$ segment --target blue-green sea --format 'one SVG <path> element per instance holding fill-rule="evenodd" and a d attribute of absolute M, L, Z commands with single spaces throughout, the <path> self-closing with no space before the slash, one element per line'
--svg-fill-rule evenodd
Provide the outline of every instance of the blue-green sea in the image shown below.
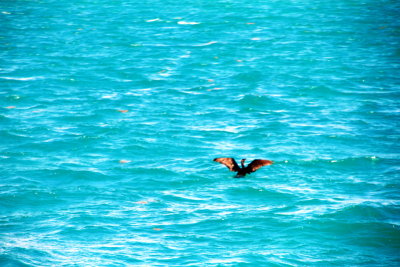
<path fill-rule="evenodd" d="M 127 0 L 0 0 L 0 266 L 382 266 L 400 266 L 400 2 L 396 0 Z M 242 179 L 233 179 L 234 173 L 212 160 L 217 157 L 274 160 L 274 165 L 264 167 Z"/>

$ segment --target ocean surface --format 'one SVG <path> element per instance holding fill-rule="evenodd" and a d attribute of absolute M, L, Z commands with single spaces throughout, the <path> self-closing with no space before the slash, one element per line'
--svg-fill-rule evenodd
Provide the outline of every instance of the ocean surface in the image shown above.
<path fill-rule="evenodd" d="M 111 0 L 80 0 L 66 1 L 44 0 L 1 0 L 0 8 L 0 267 L 21 266 L 400 266 L 400 2 L 395 0 L 280 1 L 244 0 L 148 0 L 143 1 Z M 216 157 L 246 158 L 248 162 L 257 158 L 273 160 L 274 164 L 241 179 L 233 179 L 234 173 L 212 159 Z"/>

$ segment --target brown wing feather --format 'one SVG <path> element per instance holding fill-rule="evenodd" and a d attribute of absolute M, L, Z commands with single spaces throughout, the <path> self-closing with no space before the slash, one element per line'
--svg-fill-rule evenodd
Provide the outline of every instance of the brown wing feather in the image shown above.
<path fill-rule="evenodd" d="M 254 159 L 246 168 L 246 172 L 249 173 L 254 172 L 260 168 L 264 166 L 273 164 L 273 161 L 260 159 Z"/>
<path fill-rule="evenodd" d="M 218 162 L 222 164 L 223 164 L 228 167 L 230 171 L 234 171 L 236 172 L 240 170 L 240 168 L 236 162 L 233 158 L 215 158 L 214 161 Z"/>

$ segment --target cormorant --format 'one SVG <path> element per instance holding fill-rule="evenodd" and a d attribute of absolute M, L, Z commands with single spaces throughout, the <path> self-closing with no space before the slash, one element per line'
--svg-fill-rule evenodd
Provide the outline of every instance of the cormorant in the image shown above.
<path fill-rule="evenodd" d="M 233 177 L 236 178 L 241 178 L 245 176 L 247 174 L 254 172 L 260 168 L 264 166 L 270 165 L 273 164 L 273 161 L 261 159 L 256 159 L 251 162 L 248 166 L 244 167 L 244 163 L 246 159 L 242 159 L 241 162 L 241 167 L 237 164 L 234 158 L 216 158 L 212 161 L 220 162 L 219 163 L 223 164 L 228 167 L 230 171 L 232 171 L 237 172 L 236 176 Z"/>

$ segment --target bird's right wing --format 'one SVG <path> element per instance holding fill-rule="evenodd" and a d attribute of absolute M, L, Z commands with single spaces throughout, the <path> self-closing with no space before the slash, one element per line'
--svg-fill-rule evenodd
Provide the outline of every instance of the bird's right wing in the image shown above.
<path fill-rule="evenodd" d="M 255 171 L 264 166 L 270 165 L 273 164 L 273 161 L 269 160 L 259 159 L 255 159 L 257 160 L 253 160 L 246 168 L 247 173 L 255 172 Z"/>
<path fill-rule="evenodd" d="M 218 162 L 228 167 L 230 171 L 232 171 L 236 172 L 240 170 L 240 168 L 236 162 L 233 158 L 215 158 L 214 161 Z"/>

